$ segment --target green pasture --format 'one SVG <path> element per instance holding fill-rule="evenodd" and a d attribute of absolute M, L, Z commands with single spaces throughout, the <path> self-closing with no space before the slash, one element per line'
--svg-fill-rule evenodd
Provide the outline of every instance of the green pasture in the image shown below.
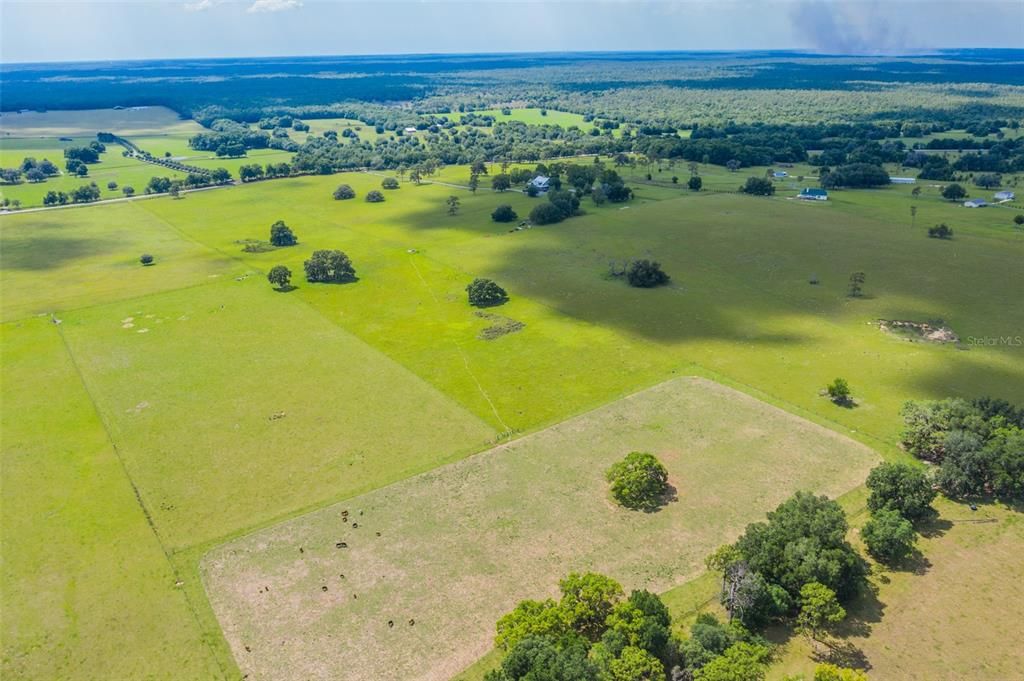
<path fill-rule="evenodd" d="M 152 678 L 215 678 L 208 665 L 230 670 L 230 658 L 199 587 L 197 563 L 203 552 L 260 526 L 374 489 L 483 449 L 501 432 L 531 433 L 678 375 L 702 375 L 895 455 L 900 406 L 906 399 L 989 394 L 1024 403 L 1024 350 L 1009 344 L 973 345 L 967 339 L 1018 336 L 1024 328 L 1024 308 L 1006 303 L 1019 277 L 1024 242 L 1007 206 L 972 211 L 939 199 L 931 187 L 914 199 L 909 186 L 837 192 L 823 205 L 795 201 L 796 180 L 783 181 L 775 198 L 746 197 L 733 191 L 756 168 L 736 172 L 700 165 L 708 192 L 687 191 L 685 163 L 644 180 L 644 167 L 621 169 L 639 197 L 628 205 L 583 206 L 586 214 L 556 225 L 514 231 L 489 219 L 496 204 L 509 202 L 524 218 L 538 201 L 518 192 L 466 191 L 436 182 L 465 183 L 469 169 L 451 166 L 420 187 L 405 181 L 379 205 L 362 199 L 383 177 L 368 173 L 310 176 L 130 202 L 0 216 L 0 284 L 5 335 L 29 334 L 18 352 L 4 340 L 5 405 L 27 390 L 60 405 L 92 400 L 91 432 L 63 407 L 60 416 L 77 420 L 59 433 L 77 444 L 105 427 L 131 481 L 168 555 L 154 566 L 124 560 L 125 547 L 85 528 L 63 544 L 63 563 L 33 564 L 55 515 L 21 511 L 22 486 L 3 486 L 5 540 L 26 548 L 25 563 L 5 561 L 4 617 L 4 672 L 31 679 L 55 677 L 46 660 L 68 654 L 81 665 L 65 676 L 101 677 L 101 655 L 126 639 L 101 619 L 108 610 L 105 590 L 124 581 L 126 593 L 163 593 L 168 569 L 179 576 L 195 625 L 171 614 L 157 615 L 173 634 L 119 619 L 137 638 Z M 877 319 L 940 319 L 966 340 L 961 346 L 911 343 L 880 332 Z M 359 281 L 344 285 L 306 284 L 301 263 L 320 248 L 341 248 L 353 258 Z M 658 259 L 673 279 L 668 287 L 640 291 L 608 276 L 608 263 L 642 257 Z M 95 586 L 31 611 L 19 606 L 36 573 L 56 583 L 87 583 L 78 570 L 85 564 L 102 572 Z M 65 369 L 73 358 L 82 379 L 45 382 L 26 356 L 48 334 L 64 334 L 68 354 L 50 358 Z M 508 289 L 511 301 L 481 317 L 465 301 L 465 286 L 476 276 L 491 276 Z M 243 253 L 241 239 L 265 239 L 277 218 L 293 227 L 300 245 L 264 253 Z M 23 420 L 5 406 L 29 440 L 60 446 L 44 409 Z M 24 473 L 59 481 L 77 479 L 78 463 L 68 454 Z M 840 409 L 818 394 L 836 375 L 848 378 L 858 406 Z M 263 276 L 276 263 L 290 266 L 297 289 L 275 292 Z M 184 663 L 174 641 L 189 641 L 196 626 L 209 650 Z M 925 237 L 926 227 L 939 220 L 954 226 L 955 238 L 945 243 Z M 525 324 L 515 332 L 485 341 L 480 333 L 505 319 Z M 855 270 L 867 275 L 864 298 L 846 298 L 847 278 Z M 5 431 L 5 477 L 24 456 Z M 137 522 L 139 505 L 112 511 L 110 522 Z M 339 183 L 352 184 L 359 197 L 335 202 L 330 194 Z M 457 216 L 447 215 L 444 200 L 454 193 L 462 202 Z M 43 622 L 50 610 L 81 628 Z M 117 494 L 100 491 L 87 503 L 111 503 Z M 144 251 L 156 256 L 152 268 L 137 263 Z M 665 585 L 696 575 L 693 571 L 666 577 Z M 96 658 L 75 651 L 88 641 Z M 912 228 L 909 205 L 920 206 Z"/>
<path fill-rule="evenodd" d="M 3 456 L 2 527 L 4 550 L 0 566 L 3 646 L 0 676 L 11 679 L 228 679 L 211 652 L 208 633 L 199 628 L 189 603 L 138 500 L 104 424 L 62 340 L 61 327 L 46 319 L 28 319 L 1 325 L 2 343 Z"/>
<path fill-rule="evenodd" d="M 140 208 L 141 200 L 102 206 L 79 207 L 9 215 L 0 218 L 0 286 L 3 292 L 0 308 L 4 322 L 44 313 L 62 316 L 64 312 L 83 307 L 211 282 L 241 271 L 239 264 L 210 248 L 183 237 L 178 229 Z M 142 253 L 153 253 L 157 263 L 150 267 L 142 267 L 138 259 Z"/>
<path fill-rule="evenodd" d="M 566 572 L 592 570 L 610 575 L 630 588 L 665 589 L 703 572 L 703 556 L 797 489 L 810 489 L 835 496 L 858 484 L 878 457 L 871 449 L 738 392 L 702 379 L 678 378 L 482 454 L 304 516 L 217 548 L 203 562 L 204 583 L 242 671 L 256 678 L 301 679 L 312 677 L 339 679 L 400 678 L 448 679 L 492 646 L 494 621 L 521 599 L 549 596 Z M 609 499 L 603 471 L 613 462 L 635 449 L 655 452 L 666 465 L 678 498 L 658 512 L 646 514 L 622 509 Z"/>

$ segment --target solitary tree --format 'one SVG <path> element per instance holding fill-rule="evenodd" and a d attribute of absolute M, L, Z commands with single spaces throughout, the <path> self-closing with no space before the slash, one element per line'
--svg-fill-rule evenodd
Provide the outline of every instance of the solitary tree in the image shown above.
<path fill-rule="evenodd" d="M 966 190 L 960 185 L 955 182 L 944 187 L 942 191 L 942 196 L 948 200 L 955 201 L 962 199 L 967 196 Z"/>
<path fill-rule="evenodd" d="M 474 306 L 480 307 L 484 307 L 496 305 L 503 303 L 509 299 L 506 291 L 494 281 L 486 278 L 475 278 L 466 288 L 469 303 Z"/>
<path fill-rule="evenodd" d="M 372 190 L 367 193 L 365 197 L 365 201 L 373 203 L 382 202 L 386 199 L 385 198 L 382 192 L 378 190 Z"/>
<path fill-rule="evenodd" d="M 500 174 L 492 177 L 492 189 L 499 192 L 507 191 L 511 186 L 511 178 L 506 174 Z"/>
<path fill-rule="evenodd" d="M 825 585 L 817 582 L 809 582 L 801 588 L 799 598 L 800 610 L 797 619 L 797 631 L 815 641 L 820 641 L 829 634 L 834 625 L 846 618 L 846 611 L 839 603 L 835 592 Z"/>
<path fill-rule="evenodd" d="M 356 194 L 352 187 L 347 184 L 341 184 L 333 191 L 333 198 L 336 200 L 346 200 L 354 198 Z"/>
<path fill-rule="evenodd" d="M 134 195 L 135 189 L 131 186 L 122 186 L 122 193 L 127 197 Z"/>
<path fill-rule="evenodd" d="M 283 265 L 276 265 L 268 273 L 267 277 L 268 281 L 279 289 L 284 289 L 289 286 L 292 274 L 289 268 Z"/>
<path fill-rule="evenodd" d="M 390 190 L 397 189 L 399 188 L 399 183 L 397 179 L 392 177 L 385 177 L 382 182 L 382 188 Z"/>
<path fill-rule="evenodd" d="M 139 259 L 141 264 L 145 266 L 151 265 L 154 261 L 154 257 L 150 254 L 142 254 Z"/>
<path fill-rule="evenodd" d="M 756 177 L 748 177 L 744 185 L 740 187 L 740 191 L 752 195 L 769 196 L 775 193 L 775 185 L 768 179 Z"/>
<path fill-rule="evenodd" d="M 472 173 L 469 180 L 468 187 L 472 193 L 476 192 L 479 186 L 479 175 L 475 173 Z"/>
<path fill-rule="evenodd" d="M 863 294 L 863 286 L 867 277 L 864 272 L 854 272 L 850 275 L 848 287 L 848 297 L 861 297 Z"/>
<path fill-rule="evenodd" d="M 670 278 L 661 268 L 660 263 L 642 258 L 641 260 L 633 261 L 629 266 L 626 273 L 627 280 L 631 287 L 650 288 L 666 284 Z"/>
<path fill-rule="evenodd" d="M 668 474 L 664 466 L 650 453 L 634 451 L 630 453 L 622 460 L 612 465 L 606 472 L 606 479 L 610 483 L 612 496 L 625 507 L 638 510 L 654 510 L 661 504 L 668 487 Z"/>
<path fill-rule="evenodd" d="M 270 243 L 276 247 L 283 247 L 292 246 L 298 244 L 297 239 L 291 229 L 285 224 L 283 220 L 278 220 L 271 226 L 270 235 Z"/>
<path fill-rule="evenodd" d="M 832 402 L 841 405 L 849 404 L 851 391 L 847 382 L 844 378 L 837 378 L 825 388 Z"/>
<path fill-rule="evenodd" d="M 446 200 L 447 211 L 448 215 L 453 216 L 457 214 L 460 206 L 460 201 L 458 197 L 454 195 L 450 195 Z"/>
<path fill-rule="evenodd" d="M 700 191 L 702 188 L 702 179 L 699 175 L 695 175 L 690 177 L 688 181 L 688 186 L 690 190 L 695 191 Z"/>
<path fill-rule="evenodd" d="M 309 260 L 304 261 L 304 267 L 307 280 L 312 283 L 322 282 L 333 283 L 339 283 L 353 280 L 355 276 L 355 270 L 349 257 L 340 250 L 316 250 Z"/>
<path fill-rule="evenodd" d="M 952 239 L 953 234 L 953 230 L 944 223 L 940 223 L 928 229 L 928 236 L 931 238 L 943 239 L 945 240 Z"/>
<path fill-rule="evenodd" d="M 1014 224 L 1018 227 L 1024 226 L 1024 214 L 1017 214 L 1013 219 Z"/>

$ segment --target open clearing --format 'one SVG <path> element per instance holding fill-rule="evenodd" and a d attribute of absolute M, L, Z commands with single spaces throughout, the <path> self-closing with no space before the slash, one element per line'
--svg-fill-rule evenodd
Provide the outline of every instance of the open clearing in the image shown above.
<path fill-rule="evenodd" d="M 702 379 L 681 377 L 491 451 L 257 533 L 213 550 L 204 561 L 202 569 L 210 597 L 240 666 L 253 679 L 447 679 L 490 648 L 494 620 L 522 598 L 546 596 L 568 570 L 594 570 L 611 575 L 630 588 L 665 589 L 700 573 L 704 555 L 798 488 L 836 495 L 859 483 L 877 457 L 870 449 L 732 390 Z M 654 452 L 665 462 L 678 497 L 655 514 L 621 510 L 608 499 L 602 471 L 633 448 Z"/>
<path fill-rule="evenodd" d="M 168 553 L 132 553 L 101 535 L 95 545 L 62 540 L 60 561 L 5 563 L 3 674 L 49 681 L 48 658 L 75 660 L 80 677 L 104 676 L 103 652 L 130 638 L 152 677 L 188 680 L 235 674 L 230 653 L 199 586 L 197 562 L 205 551 L 259 527 L 376 488 L 486 448 L 502 430 L 532 432 L 674 376 L 694 374 L 719 380 L 892 454 L 904 399 L 989 394 L 1024 403 L 1024 364 L 1019 346 L 912 344 L 880 332 L 877 319 L 942 320 L 962 338 L 1012 336 L 1024 327 L 1024 308 L 999 302 L 1018 280 L 1024 244 L 1010 222 L 1013 211 L 1000 208 L 973 211 L 942 201 L 930 187 L 914 200 L 908 187 L 840 192 L 825 206 L 786 200 L 798 183 L 787 182 L 774 199 L 756 199 L 732 193 L 746 174 L 700 166 L 710 191 L 693 193 L 669 181 L 679 166 L 638 185 L 638 198 L 627 206 L 583 204 L 587 214 L 553 226 L 513 232 L 489 219 L 496 204 L 508 203 L 525 216 L 539 198 L 405 182 L 379 205 L 361 199 L 382 177 L 366 173 L 300 177 L 162 199 L 0 216 L 0 281 L 5 335 L 77 362 L 86 392 L 20 370 L 21 355 L 4 347 L 5 399 L 9 404 L 27 390 L 60 405 L 90 398 L 98 421 L 78 420 L 62 430 L 72 442 L 88 442 L 97 423 L 106 427 Z M 55 456 L 17 478 L 17 441 L 4 437 L 4 543 L 40 555 L 40 541 L 61 540 L 46 509 L 12 516 L 8 508 L 31 508 L 10 478 L 45 488 L 50 480 L 77 480 L 78 459 Z M 179 576 L 192 612 L 173 603 L 156 607 L 168 631 L 124 617 L 112 623 L 110 590 L 122 583 L 129 594 L 164 594 L 170 570 Z M 491 276 L 510 291 L 511 301 L 491 312 L 525 326 L 492 341 L 478 338 L 489 324 L 466 305 L 464 286 L 476 276 Z M 302 261 L 319 248 L 343 248 L 354 260 L 360 281 L 345 286 L 309 285 L 302 280 Z M 674 279 L 669 287 L 641 292 L 606 276 L 609 260 L 655 257 Z M 242 253 L 239 239 L 267 239 L 269 224 L 280 217 L 296 231 L 300 245 L 264 253 Z M 622 577 L 625 583 L 675 584 L 695 574 L 704 548 L 677 557 L 680 572 Z M 45 620 L 21 605 L 41 582 L 77 585 L 74 598 L 39 604 Z M 859 406 L 842 410 L 817 394 L 836 375 L 849 379 Z M 263 276 L 276 263 L 290 266 L 298 288 L 288 293 L 273 292 Z M 24 437 L 50 446 L 53 419 L 25 420 Z M 846 278 L 857 269 L 868 273 L 865 299 L 845 298 Z M 956 228 L 953 242 L 928 240 L 924 229 L 940 219 Z M 108 522 L 139 523 L 140 506 L 112 508 Z M 737 530 L 772 504 L 764 504 L 708 534 Z M 475 652 L 487 649 L 494 619 L 480 618 Z M 329 198 L 337 184 L 351 183 L 361 198 L 344 202 Z M 207 651 L 183 663 L 197 626 Z M 463 184 L 469 169 L 450 166 L 438 178 Z M 462 199 L 459 215 L 447 216 L 443 203 L 451 193 Z M 41 336 L 65 334 L 65 345 L 28 339 L 29 328 Z M 502 592 L 501 609 L 537 589 Z M 919 204 L 916 228 L 898 218 Z M 623 170 L 634 184 L 644 179 L 641 168 Z M 153 267 L 138 265 L 144 251 L 157 257 Z M 117 495 L 98 491 L 87 505 Z M 34 316 L 54 313 L 61 325 Z"/>

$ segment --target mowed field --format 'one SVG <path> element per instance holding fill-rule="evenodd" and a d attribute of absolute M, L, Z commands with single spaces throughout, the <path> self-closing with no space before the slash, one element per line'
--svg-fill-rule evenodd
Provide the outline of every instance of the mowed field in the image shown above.
<path fill-rule="evenodd" d="M 698 375 L 717 380 L 894 455 L 900 405 L 907 399 L 989 394 L 1024 403 L 1024 349 L 1007 344 L 939 346 L 911 343 L 882 334 L 877 319 L 944 319 L 963 339 L 1011 337 L 1024 327 L 1024 307 L 1006 304 L 1019 282 L 1024 242 L 1003 207 L 973 212 L 928 196 L 912 199 L 907 188 L 838 193 L 826 206 L 685 189 L 667 182 L 644 185 L 629 206 L 604 205 L 559 225 L 513 232 L 488 217 L 498 203 L 510 203 L 524 216 L 536 202 L 523 195 L 404 183 L 380 205 L 361 200 L 381 176 L 348 174 L 272 181 L 164 199 L 0 216 L 5 421 L 3 506 L 5 545 L 25 548 L 3 562 L 3 676 L 50 680 L 58 658 L 79 678 L 199 678 L 231 677 L 238 672 L 199 586 L 198 559 L 217 545 L 305 511 L 358 495 L 491 447 L 500 433 L 517 435 L 542 429 L 675 376 Z M 465 285 L 476 276 L 492 276 L 510 291 L 511 301 L 489 312 L 526 325 L 492 341 L 479 337 L 496 320 L 478 317 L 465 301 Z M 342 248 L 353 258 L 359 281 L 341 286 L 306 284 L 301 263 L 319 248 Z M 659 259 L 674 280 L 668 288 L 639 291 L 606 276 L 609 260 Z M 293 227 L 300 245 L 263 254 L 242 253 L 240 239 L 266 239 L 277 218 Z M 96 468 L 97 493 L 61 495 L 103 451 L 117 455 L 120 477 Z M 848 378 L 859 406 L 841 410 L 818 394 L 836 375 Z M 296 290 L 276 293 L 263 278 L 276 263 L 292 267 Z M 957 232 L 951 243 L 926 239 L 924 231 L 932 219 L 947 221 Z M 846 280 L 853 270 L 867 273 L 864 299 L 845 298 Z M 101 653 L 133 640 L 123 668 L 112 668 Z M 66 597 L 26 609 L 41 586 Z M 330 192 L 345 181 L 361 198 L 333 202 Z M 145 605 L 152 596 L 161 627 L 146 627 Z M 447 216 L 444 201 L 452 193 L 463 201 L 458 216 Z M 722 190 L 746 176 L 719 171 Z M 670 585 L 695 574 L 649 576 Z M 915 228 L 908 223 L 912 200 L 922 205 Z M 143 251 L 157 257 L 152 268 L 137 264 Z M 467 168 L 448 168 L 444 177 L 467 178 Z M 764 485 L 744 492 L 763 499 Z M 32 399 L 59 411 L 50 417 Z"/>
<path fill-rule="evenodd" d="M 558 579 L 571 570 L 592 570 L 610 575 L 629 587 L 662 591 L 700 573 L 704 556 L 797 489 L 809 489 L 835 496 L 858 484 L 879 455 L 864 446 L 735 391 L 703 379 L 679 378 L 466 460 L 279 525 L 213 550 L 204 561 L 202 572 L 212 602 L 242 670 L 253 679 L 448 679 L 491 647 L 494 621 L 520 599 L 553 595 Z M 667 465 L 677 498 L 655 513 L 632 512 L 618 507 L 607 495 L 603 470 L 631 450 L 653 451 Z"/>

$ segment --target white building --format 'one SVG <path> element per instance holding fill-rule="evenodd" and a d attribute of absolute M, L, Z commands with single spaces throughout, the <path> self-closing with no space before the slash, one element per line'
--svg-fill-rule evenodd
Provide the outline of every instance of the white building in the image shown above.
<path fill-rule="evenodd" d="M 550 188 L 550 177 L 539 175 L 531 180 L 528 184 L 536 188 L 540 192 L 547 192 Z"/>
<path fill-rule="evenodd" d="M 972 208 L 984 207 L 988 205 L 986 201 L 980 198 L 978 199 L 970 199 L 964 202 L 963 204 L 965 207 Z"/>
<path fill-rule="evenodd" d="M 890 177 L 890 182 L 893 184 L 916 184 L 916 178 L 910 177 Z"/>
<path fill-rule="evenodd" d="M 1011 191 L 1001 191 L 994 194 L 994 200 L 999 201 L 1011 201 L 1015 199 L 1015 193 Z"/>

